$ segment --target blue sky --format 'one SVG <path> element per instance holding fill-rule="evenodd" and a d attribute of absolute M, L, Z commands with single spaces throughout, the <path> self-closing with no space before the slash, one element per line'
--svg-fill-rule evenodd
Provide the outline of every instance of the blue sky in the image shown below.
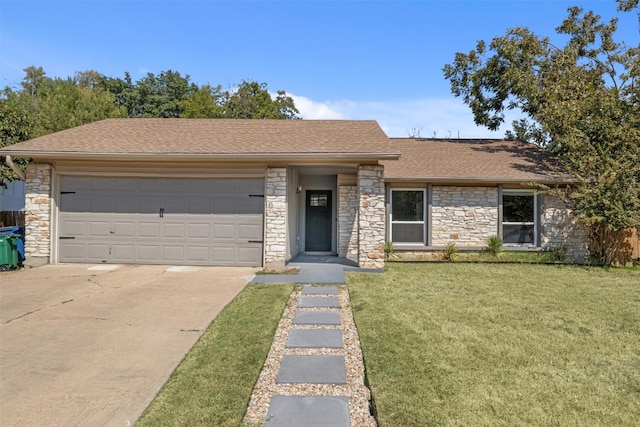
<path fill-rule="evenodd" d="M 0 86 L 17 86 L 24 75 L 23 69 L 31 65 L 42 66 L 50 77 L 68 77 L 79 71 L 92 69 L 113 77 L 123 77 L 126 70 L 137 80 L 149 72 L 156 74 L 169 69 L 190 75 L 195 84 L 222 85 L 225 90 L 245 79 L 268 83 L 270 91 L 283 90 L 294 97 L 304 119 L 376 119 L 389 136 L 406 136 L 414 130 L 427 137 L 503 137 L 504 129 L 495 134 L 474 125 L 469 108 L 451 94 L 448 82 L 443 77 L 442 66 L 453 61 L 456 52 L 472 50 L 478 40 L 489 40 L 513 26 L 526 26 L 538 34 L 551 36 L 566 15 L 567 6 L 578 5 L 606 17 L 620 16 L 620 38 L 630 45 L 639 44 L 639 25 L 636 13 L 617 14 L 615 0 L 513 0 L 317 1 L 120 0 L 0 0 Z"/>

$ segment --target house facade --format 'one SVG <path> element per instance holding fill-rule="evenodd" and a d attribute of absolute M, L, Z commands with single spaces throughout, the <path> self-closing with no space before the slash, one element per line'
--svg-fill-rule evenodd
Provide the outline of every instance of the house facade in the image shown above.
<path fill-rule="evenodd" d="M 262 266 L 280 268 L 300 253 L 331 254 L 349 258 L 365 268 L 383 268 L 385 242 L 392 241 L 397 251 L 421 253 L 438 250 L 453 241 L 461 248 L 481 248 L 492 234 L 503 235 L 506 244 L 520 249 L 543 250 L 564 243 L 575 259 L 586 256 L 586 237 L 571 219 L 570 210 L 555 198 L 538 193 L 530 183 L 563 184 L 546 163 L 547 157 L 541 150 L 512 141 L 444 141 L 388 138 L 375 121 L 140 119 L 107 119 L 0 149 L 0 154 L 34 158 L 26 173 L 26 255 L 30 263 L 111 263 Z"/>
<path fill-rule="evenodd" d="M 423 255 L 443 250 L 449 243 L 455 243 L 459 249 L 478 250 L 485 248 L 489 237 L 496 235 L 501 237 L 506 249 L 533 251 L 549 250 L 562 245 L 566 248 L 568 256 L 579 262 L 585 261 L 588 253 L 588 237 L 585 229 L 572 218 L 570 208 L 558 197 L 540 190 L 540 184 L 550 187 L 566 185 L 568 179 L 560 175 L 552 157 L 537 147 L 523 142 L 498 140 L 420 140 L 411 139 L 392 139 L 392 143 L 402 154 L 398 161 L 383 161 L 387 194 L 387 240 L 393 243 L 395 252 L 412 255 Z"/>

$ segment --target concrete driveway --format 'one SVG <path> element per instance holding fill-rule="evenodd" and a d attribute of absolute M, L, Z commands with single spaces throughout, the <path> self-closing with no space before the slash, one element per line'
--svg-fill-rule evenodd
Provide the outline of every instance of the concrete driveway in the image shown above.
<path fill-rule="evenodd" d="M 5 426 L 127 426 L 133 424 L 178 364 L 222 308 L 236 296 L 257 269 L 248 268 L 128 266 L 49 265 L 32 269 L 0 274 L 0 425 Z"/>

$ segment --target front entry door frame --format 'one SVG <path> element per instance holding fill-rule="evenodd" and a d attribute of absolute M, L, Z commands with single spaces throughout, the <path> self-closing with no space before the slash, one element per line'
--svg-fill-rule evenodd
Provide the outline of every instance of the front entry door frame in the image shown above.
<path fill-rule="evenodd" d="M 322 190 L 306 190 L 305 201 L 305 252 L 332 252 L 333 218 L 333 191 L 324 189 Z"/>

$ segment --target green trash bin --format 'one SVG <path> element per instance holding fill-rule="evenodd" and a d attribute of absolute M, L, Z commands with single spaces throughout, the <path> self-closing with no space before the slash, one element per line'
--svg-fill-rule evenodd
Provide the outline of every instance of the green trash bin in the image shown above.
<path fill-rule="evenodd" d="M 6 234 L 8 235 L 0 235 L 0 270 L 5 271 L 17 268 L 19 260 L 17 248 L 17 241 L 20 236 L 18 235 Z"/>

